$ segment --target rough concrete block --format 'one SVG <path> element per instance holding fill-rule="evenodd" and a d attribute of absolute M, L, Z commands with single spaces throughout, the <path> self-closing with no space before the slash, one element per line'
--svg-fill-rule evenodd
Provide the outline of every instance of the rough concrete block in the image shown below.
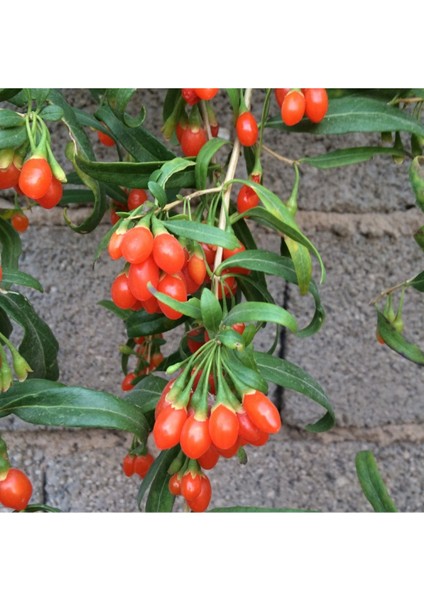
<path fill-rule="evenodd" d="M 419 272 L 422 254 L 411 238 L 402 238 L 396 241 L 387 236 L 371 238 L 358 234 L 341 238 L 329 232 L 315 233 L 313 239 L 322 255 L 327 269 L 327 281 L 320 290 L 323 303 L 327 311 L 327 319 L 319 333 L 310 338 L 300 339 L 291 334 L 287 336 L 286 358 L 302 367 L 315 377 L 327 393 L 335 409 L 339 425 L 347 426 L 370 427 L 394 423 L 422 422 L 424 415 L 424 385 L 420 367 L 404 359 L 389 349 L 378 344 L 375 337 L 376 323 L 375 309 L 368 303 L 383 290 Z M 406 327 L 404 335 L 422 346 L 423 295 L 411 290 L 406 296 L 404 315 Z M 292 426 L 311 422 L 317 414 L 311 404 L 296 394 L 286 391 L 284 417 Z M 289 299 L 289 309 L 296 315 L 303 315 L 310 305 L 308 298 L 301 298 L 293 285 Z"/>

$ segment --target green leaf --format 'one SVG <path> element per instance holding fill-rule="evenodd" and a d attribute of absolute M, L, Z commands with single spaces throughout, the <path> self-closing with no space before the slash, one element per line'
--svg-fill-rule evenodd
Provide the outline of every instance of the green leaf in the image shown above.
<path fill-rule="evenodd" d="M 163 462 L 157 472 L 151 484 L 145 507 L 145 512 L 171 512 L 176 498 L 176 496 L 169 491 L 169 481 L 172 476 L 168 473 L 168 469 L 172 461 L 168 461 Z"/>
<path fill-rule="evenodd" d="M 223 311 L 222 313 L 222 308 L 218 300 L 212 292 L 208 288 L 204 288 L 201 295 L 200 302 L 201 318 L 207 330 L 210 337 L 214 335 L 219 329 L 222 319 Z"/>
<path fill-rule="evenodd" d="M 62 198 L 58 206 L 64 207 L 70 204 L 75 204 L 88 205 L 94 203 L 94 195 L 91 190 L 83 189 L 70 189 L 64 186 Z"/>
<path fill-rule="evenodd" d="M 109 300 L 103 300 L 96 303 L 111 312 L 116 316 L 121 319 L 125 321 L 135 312 L 127 308 L 127 310 L 117 307 L 113 301 Z"/>
<path fill-rule="evenodd" d="M 160 206 L 163 206 L 167 204 L 168 200 L 165 190 L 155 181 L 149 181 L 148 184 L 148 188 L 152 195 L 158 202 Z"/>
<path fill-rule="evenodd" d="M 0 108 L 0 128 L 7 128 L 25 126 L 25 118 L 19 114 L 14 111 L 8 109 L 4 109 Z"/>
<path fill-rule="evenodd" d="M 150 314 L 144 311 L 134 311 L 133 313 L 126 322 L 127 332 L 128 337 L 131 338 L 142 336 L 147 336 L 165 332 L 175 328 L 186 321 L 187 317 L 184 316 L 177 320 L 173 320 L 169 319 L 163 315 L 157 314 Z"/>
<path fill-rule="evenodd" d="M 147 288 L 158 300 L 171 308 L 187 316 L 196 320 L 201 320 L 200 302 L 198 298 L 193 297 L 189 300 L 184 302 L 178 301 L 172 298 L 168 295 L 160 292 L 156 290 L 152 284 L 148 283 Z"/>
<path fill-rule="evenodd" d="M 88 233 L 95 229 L 100 222 L 104 214 L 107 207 L 106 197 L 104 191 L 97 181 L 92 178 L 87 176 L 79 167 L 77 163 L 77 157 L 81 157 L 82 160 L 95 160 L 95 156 L 89 139 L 84 130 L 79 124 L 75 113 L 73 109 L 66 101 L 60 92 L 56 90 L 50 90 L 48 101 L 55 105 L 60 107 L 63 111 L 63 115 L 62 120 L 68 128 L 71 137 L 75 145 L 76 153 L 69 150 L 66 157 L 73 162 L 75 170 L 81 180 L 92 192 L 94 197 L 94 201 L 92 213 L 78 226 L 74 225 L 67 216 L 66 209 L 65 210 L 64 217 L 68 225 L 75 231 L 79 233 Z"/>
<path fill-rule="evenodd" d="M 366 132 L 373 132 L 402 131 L 424 136 L 424 127 L 417 120 L 406 112 L 388 104 L 383 100 L 355 94 L 339 98 L 334 98 L 330 100 L 327 114 L 320 123 L 314 124 L 305 118 L 299 124 L 293 127 L 288 127 L 283 124 L 280 116 L 276 118 L 269 119 L 266 123 L 266 127 L 276 127 L 292 132 L 308 132 L 321 135 Z"/>
<path fill-rule="evenodd" d="M 0 218 L 0 233 L 1 255 L 1 263 L 3 268 L 14 270 L 18 270 L 19 258 L 22 252 L 22 245 L 20 236 L 11 225 L 9 221 Z"/>
<path fill-rule="evenodd" d="M 259 371 L 252 368 L 241 360 L 242 353 L 236 351 L 225 349 L 223 352 L 223 361 L 228 371 L 233 374 L 243 383 L 249 388 L 261 391 L 265 394 L 268 392 L 268 385 L 264 377 L 260 373 Z M 257 366 L 254 362 L 252 366 Z M 248 361 L 251 365 L 251 361 Z"/>
<path fill-rule="evenodd" d="M 5 337 L 9 338 L 13 330 L 13 327 L 7 315 L 3 309 L 0 309 L 0 331 Z"/>
<path fill-rule="evenodd" d="M 48 88 L 33 88 L 29 91 L 31 91 L 31 95 L 32 99 L 36 102 L 37 108 L 41 106 L 47 99 L 49 95 L 50 89 Z"/>
<path fill-rule="evenodd" d="M 171 233 L 173 233 L 179 237 L 187 238 L 195 241 L 202 242 L 213 245 L 222 246 L 223 248 L 234 249 L 238 247 L 239 243 L 235 235 L 231 232 L 227 231 L 223 231 L 217 227 L 193 221 L 181 220 L 169 220 L 162 223 Z"/>
<path fill-rule="evenodd" d="M 296 273 L 300 294 L 304 295 L 308 292 L 312 276 L 312 262 L 309 250 L 297 242 L 286 236 L 284 239 L 288 248 Z"/>
<path fill-rule="evenodd" d="M 305 246 L 317 259 L 321 268 L 321 284 L 325 281 L 326 274 L 324 265 L 321 257 L 318 251 L 315 247 L 305 235 L 301 233 L 297 226 L 294 227 L 291 225 L 272 214 L 266 209 L 260 206 L 243 213 L 244 217 L 248 217 L 251 218 L 257 222 L 272 228 L 284 236 L 287 236 Z"/>
<path fill-rule="evenodd" d="M 417 156 L 412 160 L 409 171 L 409 176 L 410 182 L 416 198 L 416 202 L 419 208 L 424 212 L 424 156 Z"/>
<path fill-rule="evenodd" d="M 163 122 L 165 122 L 171 115 L 177 102 L 181 96 L 181 88 L 172 88 L 167 90 L 163 104 L 163 113 L 162 111 Z"/>
<path fill-rule="evenodd" d="M 34 512 L 52 512 L 56 513 L 59 512 L 63 512 L 59 509 L 45 504 L 28 504 L 26 508 L 19 512 L 33 513 Z"/>
<path fill-rule="evenodd" d="M 220 138 L 214 138 L 207 141 L 201 149 L 196 159 L 195 174 L 196 189 L 201 190 L 206 189 L 210 162 L 214 156 L 220 149 L 220 148 L 229 143 L 228 141 Z"/>
<path fill-rule="evenodd" d="M 362 491 L 372 506 L 375 512 L 398 512 L 397 508 L 388 491 L 381 476 L 373 453 L 369 451 L 361 451 L 357 453 L 355 460 L 356 470 Z"/>
<path fill-rule="evenodd" d="M 238 115 L 240 103 L 240 94 L 241 90 L 237 88 L 227 88 L 226 91 L 228 95 L 232 110 L 236 118 Z"/>
<path fill-rule="evenodd" d="M 31 288 L 43 293 L 43 288 L 40 282 L 34 277 L 21 271 L 10 269 L 5 267 L 3 268 L 2 287 L 7 288 L 12 285 L 17 285 Z"/>
<path fill-rule="evenodd" d="M 185 170 L 189 168 L 194 168 L 196 163 L 194 161 L 179 157 L 176 157 L 164 163 L 159 170 L 156 177 L 155 176 L 155 181 L 163 188 L 165 188 L 166 184 L 172 176 Z"/>
<path fill-rule="evenodd" d="M 309 156 L 300 159 L 299 162 L 307 164 L 320 169 L 326 169 L 335 168 L 358 163 L 366 161 L 379 154 L 384 154 L 396 157 L 404 157 L 404 152 L 394 148 L 375 146 L 367 147 L 355 147 L 335 150 L 327 153 L 309 157 Z"/>
<path fill-rule="evenodd" d="M 151 466 L 140 486 L 137 497 L 137 504 L 140 510 L 142 501 L 145 494 L 154 480 L 157 474 L 159 474 L 159 482 L 162 481 L 164 472 L 166 472 L 179 451 L 179 445 L 174 447 L 160 452 L 160 453 Z M 149 508 L 154 504 L 158 505 L 153 499 L 160 497 L 160 493 L 155 492 L 149 504 Z"/>
<path fill-rule="evenodd" d="M 40 117 L 47 121 L 58 121 L 62 119 L 64 115 L 63 109 L 59 106 L 51 104 L 52 105 L 45 106 L 40 113 Z"/>
<path fill-rule="evenodd" d="M 414 238 L 416 242 L 424 252 L 424 226 L 418 229 L 418 231 L 414 234 Z"/>
<path fill-rule="evenodd" d="M 29 364 L 33 370 L 29 377 L 50 379 L 55 380 L 58 378 L 58 371 L 57 356 L 59 348 L 58 343 L 47 324 L 37 315 L 27 298 L 16 292 L 8 292 L 0 295 L 0 306 L 7 314 L 10 318 L 23 328 L 24 334 L 22 341 L 19 347 L 19 351 Z"/>
<path fill-rule="evenodd" d="M 160 377 L 153 375 L 149 375 L 142 379 L 131 391 L 126 394 L 125 399 L 128 402 L 137 406 L 142 410 L 143 414 L 154 411 L 164 389 L 168 382 L 168 381 Z"/>
<path fill-rule="evenodd" d="M 23 144 L 27 141 L 27 132 L 25 127 L 10 127 L 6 129 L 0 129 L 0 150 L 5 149 L 13 148 L 17 148 Z"/>
<path fill-rule="evenodd" d="M 235 349 L 236 350 L 242 350 L 244 346 L 243 336 L 231 328 L 229 328 L 224 330 L 220 331 L 216 337 L 225 347 L 231 350 Z"/>
<path fill-rule="evenodd" d="M 175 154 L 169 150 L 154 136 L 141 126 L 136 128 L 129 127 L 120 120 L 109 107 L 103 106 L 97 110 L 96 115 L 98 119 L 106 124 L 115 139 L 138 161 L 142 162 L 158 160 L 167 161 L 174 158 Z"/>
<path fill-rule="evenodd" d="M 409 285 L 415 289 L 421 292 L 424 292 L 424 271 L 422 271 L 422 272 L 409 282 Z"/>
<path fill-rule="evenodd" d="M 268 304 L 264 302 L 245 302 L 232 308 L 222 322 L 226 325 L 231 325 L 242 322 L 243 323 L 251 321 L 264 322 L 273 322 L 288 328 L 291 332 L 297 332 L 297 324 L 295 318 L 285 309 L 276 305 Z"/>
<path fill-rule="evenodd" d="M 377 330 L 386 344 L 393 350 L 405 358 L 419 365 L 424 365 L 424 352 L 417 346 L 406 340 L 393 326 L 389 320 L 385 317 L 383 313 L 377 309 Z"/>
<path fill-rule="evenodd" d="M 266 507 L 244 506 L 232 506 L 228 507 L 220 507 L 211 509 L 206 512 L 223 513 L 228 513 L 226 512 L 234 513 L 272 513 L 276 512 L 289 513 L 299 513 L 318 512 L 316 511 L 307 510 L 288 508 L 276 508 Z"/>
<path fill-rule="evenodd" d="M 11 99 L 22 90 L 20 89 L 10 89 L 0 88 L 0 101 L 6 101 Z"/>
<path fill-rule="evenodd" d="M 76 161 L 78 166 L 81 170 L 97 180 L 105 183 L 114 184 L 129 188 L 140 188 L 147 189 L 150 178 L 152 174 L 163 166 L 164 161 L 146 162 L 107 162 L 89 161 L 78 155 L 77 154 Z M 177 173 L 170 178 L 168 182 L 170 189 L 191 188 L 195 187 L 194 172 L 194 167 Z"/>
<path fill-rule="evenodd" d="M 12 413 L 27 422 L 40 425 L 64 427 L 88 427 L 116 429 L 130 432 L 139 437 L 147 436 L 149 428 L 146 419 L 140 409 L 109 393 L 80 387 L 73 387 L 48 381 L 28 379 L 24 382 L 14 384 L 9 391 L 1 395 L 0 406 L 0 418 L 5 410 L 8 414 Z"/>
<path fill-rule="evenodd" d="M 333 427 L 335 423 L 335 416 L 334 411 L 326 394 L 319 384 L 308 373 L 298 366 L 284 359 L 278 358 L 262 352 L 255 352 L 254 355 L 259 370 L 265 379 L 279 386 L 293 390 L 309 398 L 326 410 L 326 413 L 316 422 L 305 427 L 306 430 L 313 432 L 322 432 L 327 431 Z"/>
<path fill-rule="evenodd" d="M 137 116 L 132 116 L 125 112 L 129 102 L 137 90 L 136 88 L 126 89 L 128 88 L 114 88 L 106 90 L 106 98 L 109 105 L 117 117 L 129 127 L 133 128 L 138 127 L 143 124 L 146 114 L 146 109 L 142 106 Z"/>

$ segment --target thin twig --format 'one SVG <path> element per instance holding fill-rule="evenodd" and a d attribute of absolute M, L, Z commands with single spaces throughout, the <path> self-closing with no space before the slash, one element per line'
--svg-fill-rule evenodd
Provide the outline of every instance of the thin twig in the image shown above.
<path fill-rule="evenodd" d="M 272 156 L 278 160 L 292 166 L 295 164 L 299 164 L 297 160 L 293 160 L 283 156 L 277 153 L 267 146 L 263 145 L 262 147 L 264 151 L 265 151 Z"/>
<path fill-rule="evenodd" d="M 373 305 L 384 299 L 384 297 L 400 289 L 408 287 L 412 280 L 413 279 L 409 279 L 394 286 L 386 289 L 382 291 L 379 295 L 369 302 L 369 305 Z"/>
<path fill-rule="evenodd" d="M 241 145 L 238 137 L 236 137 L 233 148 L 223 185 L 234 178 L 240 154 Z M 232 184 L 226 186 L 223 194 L 221 208 L 219 217 L 218 228 L 225 231 L 226 227 L 227 216 L 229 211 Z M 223 248 L 218 245 L 216 253 L 213 270 L 215 273 L 222 261 Z M 245 94 L 245 103 L 247 108 L 250 109 L 250 106 L 252 94 L 252 88 L 247 88 Z M 215 274 L 214 281 L 215 294 L 218 298 L 219 290 L 218 285 L 219 279 Z"/>

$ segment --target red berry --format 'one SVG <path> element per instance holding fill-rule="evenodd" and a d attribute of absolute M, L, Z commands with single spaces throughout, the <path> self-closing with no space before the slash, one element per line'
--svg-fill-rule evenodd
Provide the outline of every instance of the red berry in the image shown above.
<path fill-rule="evenodd" d="M 285 97 L 290 90 L 290 88 L 283 88 L 279 89 L 275 89 L 274 91 L 276 100 L 280 108 L 281 108 L 283 101 Z"/>
<path fill-rule="evenodd" d="M 166 274 L 158 283 L 157 290 L 175 300 L 182 302 L 187 302 L 187 291 L 185 282 L 182 277 L 175 275 L 170 275 Z M 182 316 L 182 313 L 172 308 L 159 300 L 158 303 L 164 315 L 170 319 L 177 320 Z"/>
<path fill-rule="evenodd" d="M 207 134 L 203 128 L 198 128 L 190 129 L 188 126 L 184 131 L 181 136 L 181 142 L 180 142 L 182 151 L 185 156 L 197 156 L 203 146 L 207 141 Z"/>
<path fill-rule="evenodd" d="M 127 198 L 128 210 L 133 210 L 141 205 L 146 201 L 148 197 L 146 191 L 143 189 L 137 189 L 135 188 L 130 191 Z"/>
<path fill-rule="evenodd" d="M 43 158 L 31 158 L 25 162 L 20 173 L 18 184 L 23 194 L 29 198 L 34 200 L 38 200 L 44 196 L 48 191 L 52 181 L 53 175 L 49 163 Z"/>
<path fill-rule="evenodd" d="M 189 502 L 193 500 L 200 494 L 202 485 L 201 483 L 202 479 L 201 475 L 196 473 L 194 474 L 189 471 L 183 475 L 181 481 L 181 495 Z"/>
<path fill-rule="evenodd" d="M 135 456 L 133 455 L 127 454 L 124 458 L 122 464 L 122 469 L 124 473 L 127 477 L 131 477 L 134 473 L 134 466 Z"/>
<path fill-rule="evenodd" d="M 210 100 L 215 97 L 217 93 L 219 90 L 219 88 L 209 89 L 200 88 L 195 88 L 194 90 L 199 99 L 206 100 Z"/>
<path fill-rule="evenodd" d="M 6 478 L 0 481 L 0 504 L 18 511 L 23 510 L 27 507 L 33 491 L 31 482 L 25 473 L 18 469 L 14 468 L 10 468 L 7 473 Z"/>
<path fill-rule="evenodd" d="M 295 125 L 301 121 L 305 113 L 305 98 L 303 93 L 298 90 L 292 90 L 284 98 L 281 108 L 281 117 L 283 121 L 287 126 L 291 126 Z"/>
<path fill-rule="evenodd" d="M 110 147 L 114 146 L 116 142 L 113 138 L 106 134 L 101 131 L 97 131 L 98 139 L 101 144 L 105 146 Z"/>
<path fill-rule="evenodd" d="M 254 208 L 258 205 L 260 201 L 258 196 L 254 190 L 250 187 L 246 185 L 243 185 L 240 190 L 237 197 L 237 209 L 239 213 L 244 213 L 250 209 Z"/>
<path fill-rule="evenodd" d="M 305 113 L 308 118 L 314 123 L 318 123 L 323 119 L 327 112 L 328 108 L 328 97 L 327 93 L 325 89 L 305 89 L 304 95 L 305 99 Z"/>
<path fill-rule="evenodd" d="M 197 103 L 200 99 L 193 88 L 183 88 L 181 91 L 182 96 L 187 104 L 191 105 L 192 106 Z"/>
<path fill-rule="evenodd" d="M 198 419 L 195 414 L 192 414 L 187 417 L 181 432 L 180 443 L 182 451 L 191 459 L 197 459 L 207 451 L 211 444 L 211 440 L 209 432 L 209 424 L 208 419 Z"/>
<path fill-rule="evenodd" d="M 166 273 L 172 275 L 181 271 L 185 263 L 185 254 L 184 249 L 180 242 L 172 235 L 168 233 L 163 233 L 155 236 L 153 244 L 153 259 L 159 268 Z"/>
<path fill-rule="evenodd" d="M 150 282 L 155 289 L 157 287 L 159 280 L 159 269 L 151 256 L 143 263 L 131 264 L 128 273 L 129 287 L 131 292 L 135 298 L 143 302 L 152 298 L 152 294 L 146 285 Z"/>
<path fill-rule="evenodd" d="M 187 418 L 187 412 L 186 408 L 175 408 L 171 405 L 170 405 L 163 408 L 158 415 L 153 428 L 153 435 L 157 448 L 161 450 L 169 449 L 179 443 L 182 428 Z"/>
<path fill-rule="evenodd" d="M 209 478 L 205 475 L 201 475 L 201 486 L 200 493 L 196 496 L 194 500 L 188 501 L 188 505 L 193 512 L 204 512 L 209 505 L 211 498 L 212 494 L 212 490 Z"/>
<path fill-rule="evenodd" d="M 223 449 L 228 449 L 234 445 L 238 438 L 239 426 L 238 420 L 235 412 L 223 404 L 219 404 L 212 409 L 209 421 L 209 431 L 212 442 L 218 450 Z"/>
<path fill-rule="evenodd" d="M 149 470 L 154 460 L 153 456 L 149 454 L 144 455 L 139 455 L 135 456 L 134 467 L 134 473 L 139 475 L 142 478 L 144 478 Z"/>
<path fill-rule="evenodd" d="M 47 191 L 46 194 L 37 200 L 36 200 L 39 205 L 46 209 L 50 209 L 56 206 L 60 201 L 62 197 L 63 193 L 63 187 L 61 182 L 53 176 L 50 186 Z"/>
<path fill-rule="evenodd" d="M 254 425 L 263 432 L 270 434 L 277 433 L 281 427 L 281 418 L 278 410 L 276 407 L 266 395 L 256 389 L 255 391 L 244 394 L 242 404 L 248 416 Z"/>
<path fill-rule="evenodd" d="M 168 483 L 168 488 L 171 494 L 174 495 L 180 495 L 181 493 L 181 475 L 180 477 L 178 473 L 174 473 L 171 477 Z"/>
<path fill-rule="evenodd" d="M 130 289 L 128 276 L 123 272 L 116 277 L 111 286 L 111 294 L 112 300 L 116 306 L 122 309 L 129 309 L 133 307 L 136 301 L 136 299 Z"/>
<path fill-rule="evenodd" d="M 124 259 L 132 264 L 136 264 L 143 263 L 150 255 L 153 249 L 153 236 L 150 230 L 144 226 L 137 226 L 126 231 L 121 244 L 121 252 Z"/>
<path fill-rule="evenodd" d="M 128 373 L 124 378 L 121 384 L 121 389 L 124 391 L 129 391 L 133 389 L 133 381 L 136 377 L 135 373 Z"/>
<path fill-rule="evenodd" d="M 0 189 L 4 190 L 5 189 L 11 188 L 17 185 L 19 180 L 20 174 L 20 170 L 15 166 L 13 162 L 11 162 L 8 167 L 4 169 L 0 169 Z"/>
<path fill-rule="evenodd" d="M 12 226 L 17 232 L 21 233 L 25 232 L 28 228 L 29 224 L 29 220 L 27 216 L 21 213 L 15 213 L 11 218 L 11 224 Z"/>
<path fill-rule="evenodd" d="M 243 146 L 249 147 L 255 144 L 257 140 L 258 136 L 258 127 L 255 119 L 252 113 L 247 111 L 239 115 L 236 124 L 236 130 L 238 138 L 240 142 Z"/>

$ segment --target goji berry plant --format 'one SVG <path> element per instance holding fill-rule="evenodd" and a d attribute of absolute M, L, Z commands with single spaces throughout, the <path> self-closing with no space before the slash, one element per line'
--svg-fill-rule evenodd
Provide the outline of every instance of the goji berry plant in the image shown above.
<path fill-rule="evenodd" d="M 143 125 L 148 106 L 135 116 L 126 109 L 136 89 L 92 90 L 99 107 L 93 115 L 68 103 L 62 93 L 54 89 L 0 89 L 0 186 L 12 203 L 0 216 L 1 269 L 0 320 L 0 418 L 13 414 L 28 422 L 51 426 L 117 428 L 132 436 L 120 466 L 127 477 L 141 477 L 137 506 L 147 511 L 171 511 L 179 495 L 188 511 L 207 511 L 214 492 L 207 473 L 220 461 L 236 456 L 244 465 L 251 446 L 261 447 L 284 426 L 269 393 L 269 383 L 296 391 L 323 408 L 322 416 L 306 429 L 318 434 L 334 427 L 335 414 L 325 391 L 303 368 L 280 357 L 277 350 L 281 330 L 306 339 L 319 331 L 326 319 L 318 287 L 325 282 L 326 271 L 318 249 L 300 228 L 296 220 L 298 192 L 303 168 L 330 169 L 368 160 L 378 154 L 402 160 L 408 167 L 418 206 L 424 210 L 423 90 L 225 89 L 182 88 L 164 91 L 162 136 L 156 136 Z M 32 205 L 49 210 L 58 205 L 64 207 L 64 220 L 78 234 L 89 234 L 107 217 L 111 228 L 98 246 L 94 261 L 103 253 L 116 264 L 116 276 L 110 283 L 110 297 L 98 301 L 124 323 L 128 338 L 121 343 L 123 397 L 102 391 L 59 384 L 58 344 L 51 329 L 36 313 L 26 297 L 13 286 L 43 289 L 34 277 L 19 270 L 20 234 L 29 226 Z M 385 290 L 375 299 L 378 340 L 417 364 L 424 364 L 424 352 L 403 336 L 402 306 L 407 291 L 424 292 L 424 272 Z M 277 129 L 288 139 L 298 131 L 322 136 L 361 132 L 381 132 L 381 145 L 355 147 L 289 159 L 263 143 L 269 128 Z M 31 505 L 32 484 L 18 466 L 10 464 L 5 443 L 0 437 L 0 503 L 15 510 L 54 510 L 50 507 Z M 358 453 L 356 463 L 360 484 L 375 510 L 397 510 L 385 488 L 371 453 Z M 316 309 L 309 323 L 300 328 L 299 318 L 277 303 L 268 284 L 272 277 L 297 287 L 300 295 L 310 297 Z M 265 151 L 292 167 L 292 191 L 288 198 L 279 198 L 267 184 L 261 160 Z M 65 156 L 74 166 L 67 174 L 52 148 L 51 122 L 61 122 L 70 134 Z M 116 149 L 116 161 L 98 161 L 87 131 L 97 131 L 97 143 Z M 257 223 L 279 241 L 279 253 L 261 248 L 257 241 Z M 77 203 L 91 206 L 91 213 L 79 226 L 72 222 L 72 207 Z M 181 332 L 178 350 L 167 355 L 165 338 L 174 330 Z M 259 351 L 256 337 L 265 327 L 270 332 L 268 349 Z M 220 122 L 230 122 L 229 135 L 220 136 Z M 268 510 L 264 507 L 227 507 L 223 510 Z M 424 250 L 424 226 L 414 236 Z M 19 342 L 12 334 L 16 324 L 24 332 Z M 400 133 L 410 135 L 410 146 L 402 145 Z"/>

